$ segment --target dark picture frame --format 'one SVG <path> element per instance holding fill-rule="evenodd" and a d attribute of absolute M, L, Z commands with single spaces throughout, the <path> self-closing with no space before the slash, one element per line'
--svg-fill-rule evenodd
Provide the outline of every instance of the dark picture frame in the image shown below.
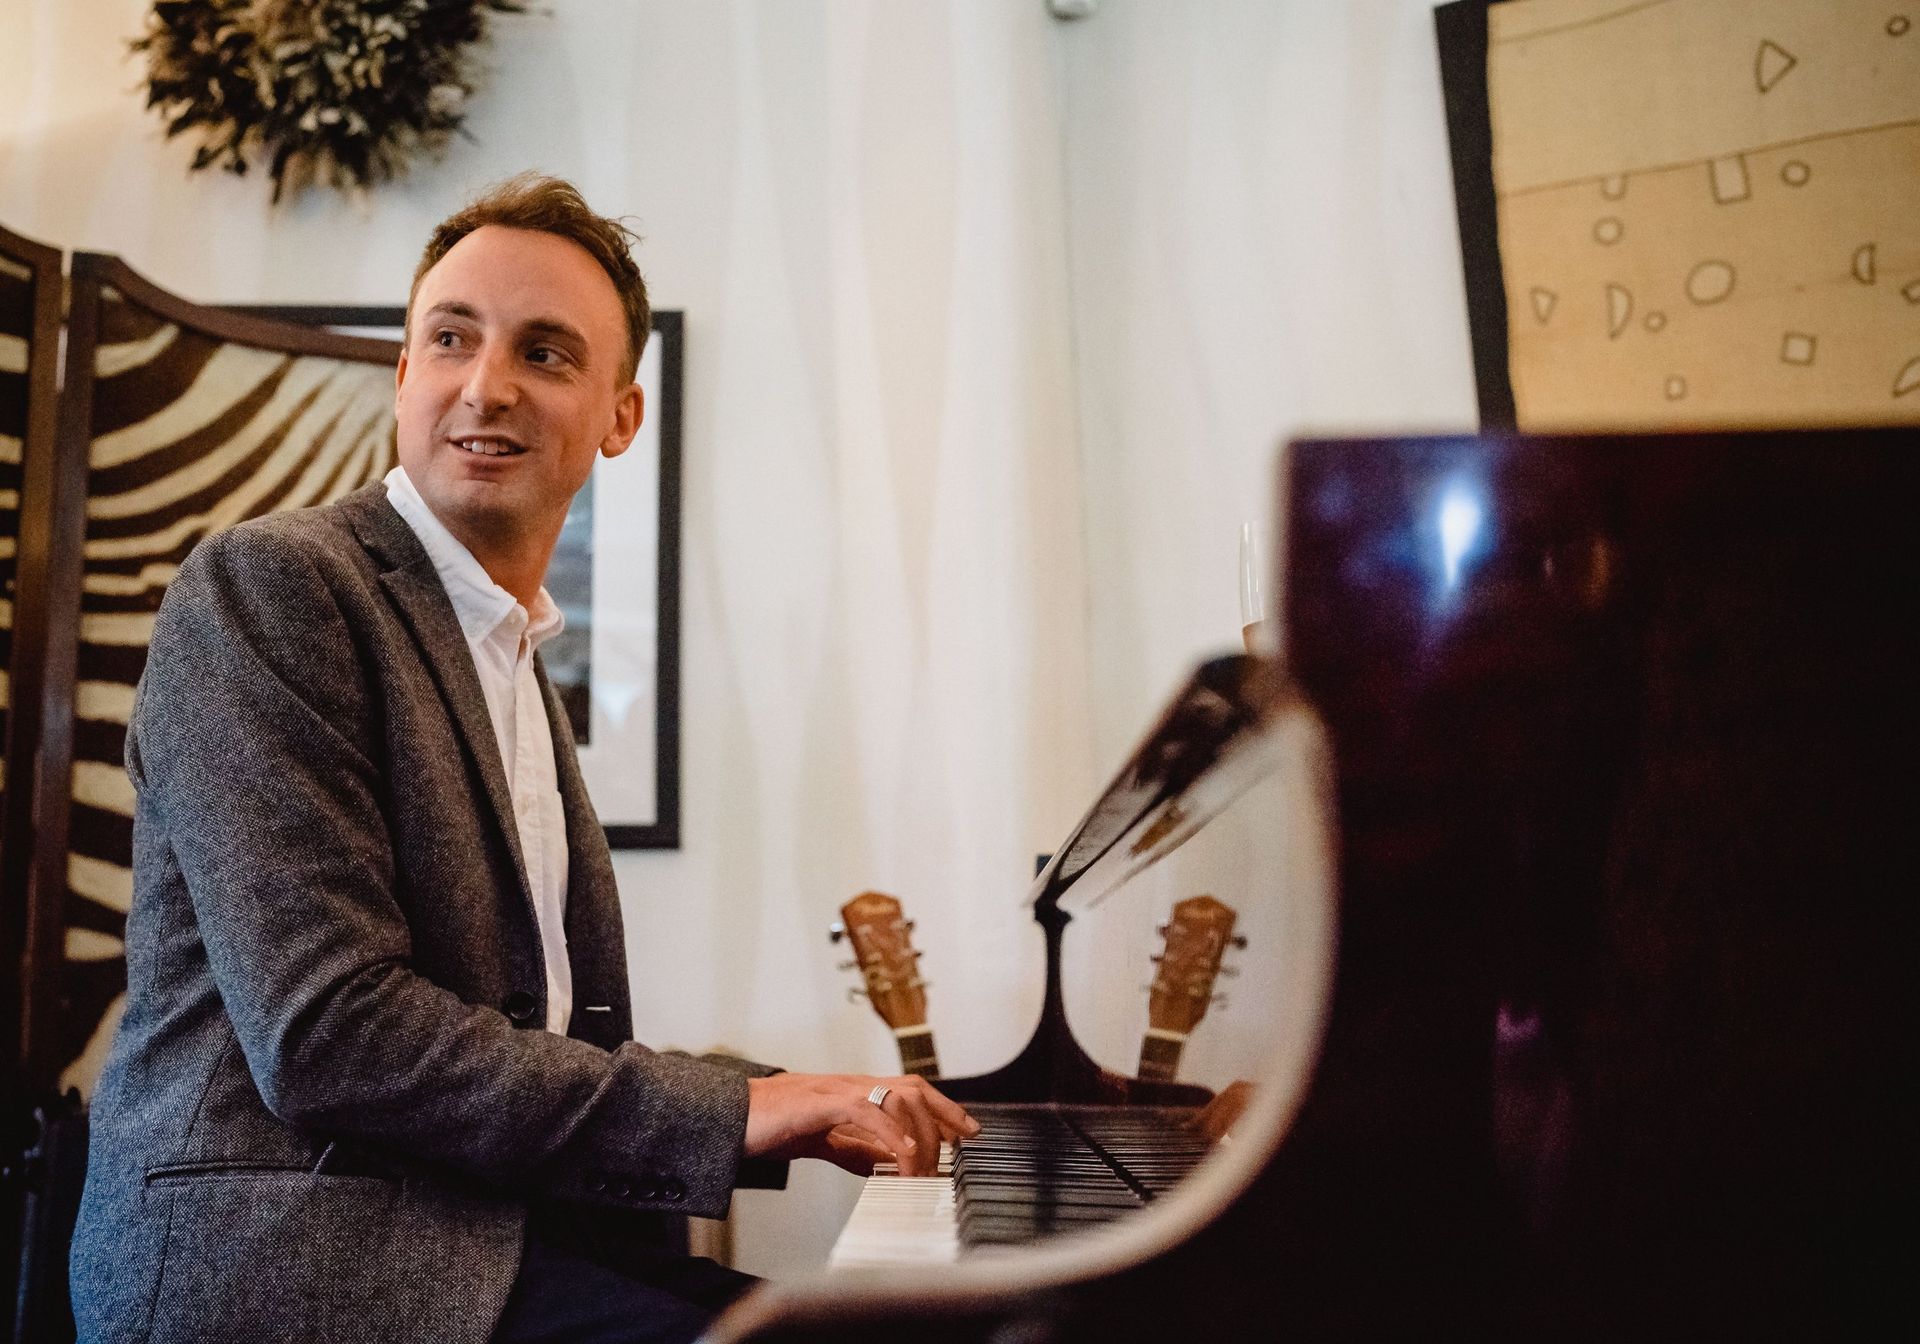
<path fill-rule="evenodd" d="M 1500 250 L 1494 177 L 1491 115 L 1487 76 L 1489 7 L 1502 0 L 1454 0 L 1433 10 L 1450 152 L 1481 431 L 1516 428 L 1517 410 L 1511 375 L 1505 279 Z"/>
<path fill-rule="evenodd" d="M 656 311 L 637 379 L 646 390 L 646 418 L 632 450 L 616 463 L 599 462 L 594 477 L 576 499 L 550 567 L 547 586 L 567 617 L 568 629 L 543 651 L 543 659 L 574 727 L 581 765 L 610 847 L 617 849 L 677 849 L 680 844 L 679 754 L 681 501 L 684 314 L 677 310 Z M 230 311 L 339 332 L 398 340 L 404 333 L 404 307 L 353 305 L 243 305 Z M 634 456 L 652 450 L 659 468 L 643 482 L 634 471 Z M 637 590 L 655 594 L 651 612 L 630 605 Z M 629 566 L 652 569 L 652 583 L 633 583 Z M 642 751 L 650 755 L 652 768 L 635 774 L 633 760 Z M 650 540 L 635 511 L 654 519 Z M 600 581 L 617 568 L 617 582 Z"/>

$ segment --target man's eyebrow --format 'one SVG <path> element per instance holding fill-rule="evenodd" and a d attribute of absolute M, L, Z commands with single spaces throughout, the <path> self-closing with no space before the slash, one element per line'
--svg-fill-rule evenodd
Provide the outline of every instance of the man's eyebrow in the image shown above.
<path fill-rule="evenodd" d="M 527 334 L 554 337 L 582 347 L 586 346 L 586 339 L 583 333 L 571 324 L 556 318 L 533 319 L 525 324 L 524 330 Z"/>
<path fill-rule="evenodd" d="M 587 337 L 577 327 L 558 317 L 544 317 L 528 320 L 519 330 L 521 335 L 558 340 L 583 351 L 588 345 Z M 476 322 L 481 320 L 478 310 L 466 302 L 450 299 L 437 302 L 423 314 L 421 319 L 423 323 L 438 317 L 451 317 Z"/>
<path fill-rule="evenodd" d="M 471 320 L 478 320 L 478 313 L 471 305 L 455 300 L 442 300 L 427 310 L 421 319 L 424 321 L 437 315 L 451 316 Z"/>

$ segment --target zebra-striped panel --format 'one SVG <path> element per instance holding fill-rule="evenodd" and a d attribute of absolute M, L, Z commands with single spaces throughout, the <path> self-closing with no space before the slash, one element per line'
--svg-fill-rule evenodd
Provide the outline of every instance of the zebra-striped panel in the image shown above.
<path fill-rule="evenodd" d="M 77 673 L 72 802 L 67 869 L 67 1024 L 62 1085 L 89 1089 L 118 1019 L 117 1002 L 125 992 L 124 922 L 131 895 L 132 788 L 122 765 L 128 717 L 161 597 L 188 552 L 202 537 L 249 518 L 335 499 L 382 477 L 394 462 L 392 365 L 284 352 L 221 339 L 167 320 L 108 287 L 103 289 L 93 395 Z"/>
<path fill-rule="evenodd" d="M 10 669 L 12 657 L 19 512 L 24 438 L 27 420 L 28 358 L 33 327 L 33 273 L 28 267 L 0 253 L 0 744 L 6 740 L 7 717 L 11 699 Z M 0 753 L 0 796 L 5 792 L 5 755 Z"/>

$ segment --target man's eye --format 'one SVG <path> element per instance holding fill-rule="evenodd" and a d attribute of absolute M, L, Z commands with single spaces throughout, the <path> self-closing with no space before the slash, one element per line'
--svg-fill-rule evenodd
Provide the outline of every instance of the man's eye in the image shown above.
<path fill-rule="evenodd" d="M 552 364 L 560 362 L 563 357 L 561 352 L 551 347 L 543 346 L 532 347 L 528 354 L 528 358 L 532 361 L 539 364 Z"/>
<path fill-rule="evenodd" d="M 443 330 L 436 333 L 433 338 L 433 343 L 441 348 L 452 348 L 458 341 L 458 334 L 448 330 Z"/>

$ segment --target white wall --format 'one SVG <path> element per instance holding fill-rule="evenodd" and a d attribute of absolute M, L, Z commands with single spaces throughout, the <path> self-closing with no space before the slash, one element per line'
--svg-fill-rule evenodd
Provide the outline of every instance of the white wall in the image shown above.
<path fill-rule="evenodd" d="M 123 54 L 142 0 L 0 0 L 0 222 L 60 246 L 116 252 L 159 283 L 200 301 L 399 302 L 427 228 L 479 185 L 530 165 L 573 178 L 600 209 L 637 216 L 657 304 L 687 311 L 683 850 L 620 857 L 638 1020 L 650 1042 L 731 1047 L 796 1068 L 888 1069 L 891 1039 L 864 1009 L 848 1005 L 822 929 L 839 903 L 865 887 L 895 892 L 919 920 L 943 1062 L 956 1075 L 997 1065 L 1022 1041 L 1038 1005 L 1038 944 L 1019 907 L 1033 855 L 1061 839 L 1188 662 L 1236 641 L 1236 527 L 1269 516 L 1274 445 L 1296 427 L 1470 426 L 1473 395 L 1428 0 L 1106 0 L 1091 20 L 1056 24 L 1040 0 L 553 0 L 550 14 L 496 18 L 491 77 L 447 158 L 358 202 L 315 191 L 275 210 L 261 181 L 185 172 L 190 152 L 139 107 L 139 66 Z M 818 1264 L 854 1187 L 817 1171 L 787 1194 L 741 1197 L 741 1262 L 770 1274 Z M 1129 970 L 1101 998 L 1138 1014 Z"/>
<path fill-rule="evenodd" d="M 1290 433 L 1472 428 L 1477 419 L 1431 9 L 1427 0 L 1333 3 L 1214 0 L 1201 4 L 1104 0 L 1096 19 L 1064 26 L 1069 244 L 1092 602 L 1090 640 L 1097 758 L 1116 759 L 1191 659 L 1239 646 L 1238 526 L 1272 519 L 1276 449 Z"/>

